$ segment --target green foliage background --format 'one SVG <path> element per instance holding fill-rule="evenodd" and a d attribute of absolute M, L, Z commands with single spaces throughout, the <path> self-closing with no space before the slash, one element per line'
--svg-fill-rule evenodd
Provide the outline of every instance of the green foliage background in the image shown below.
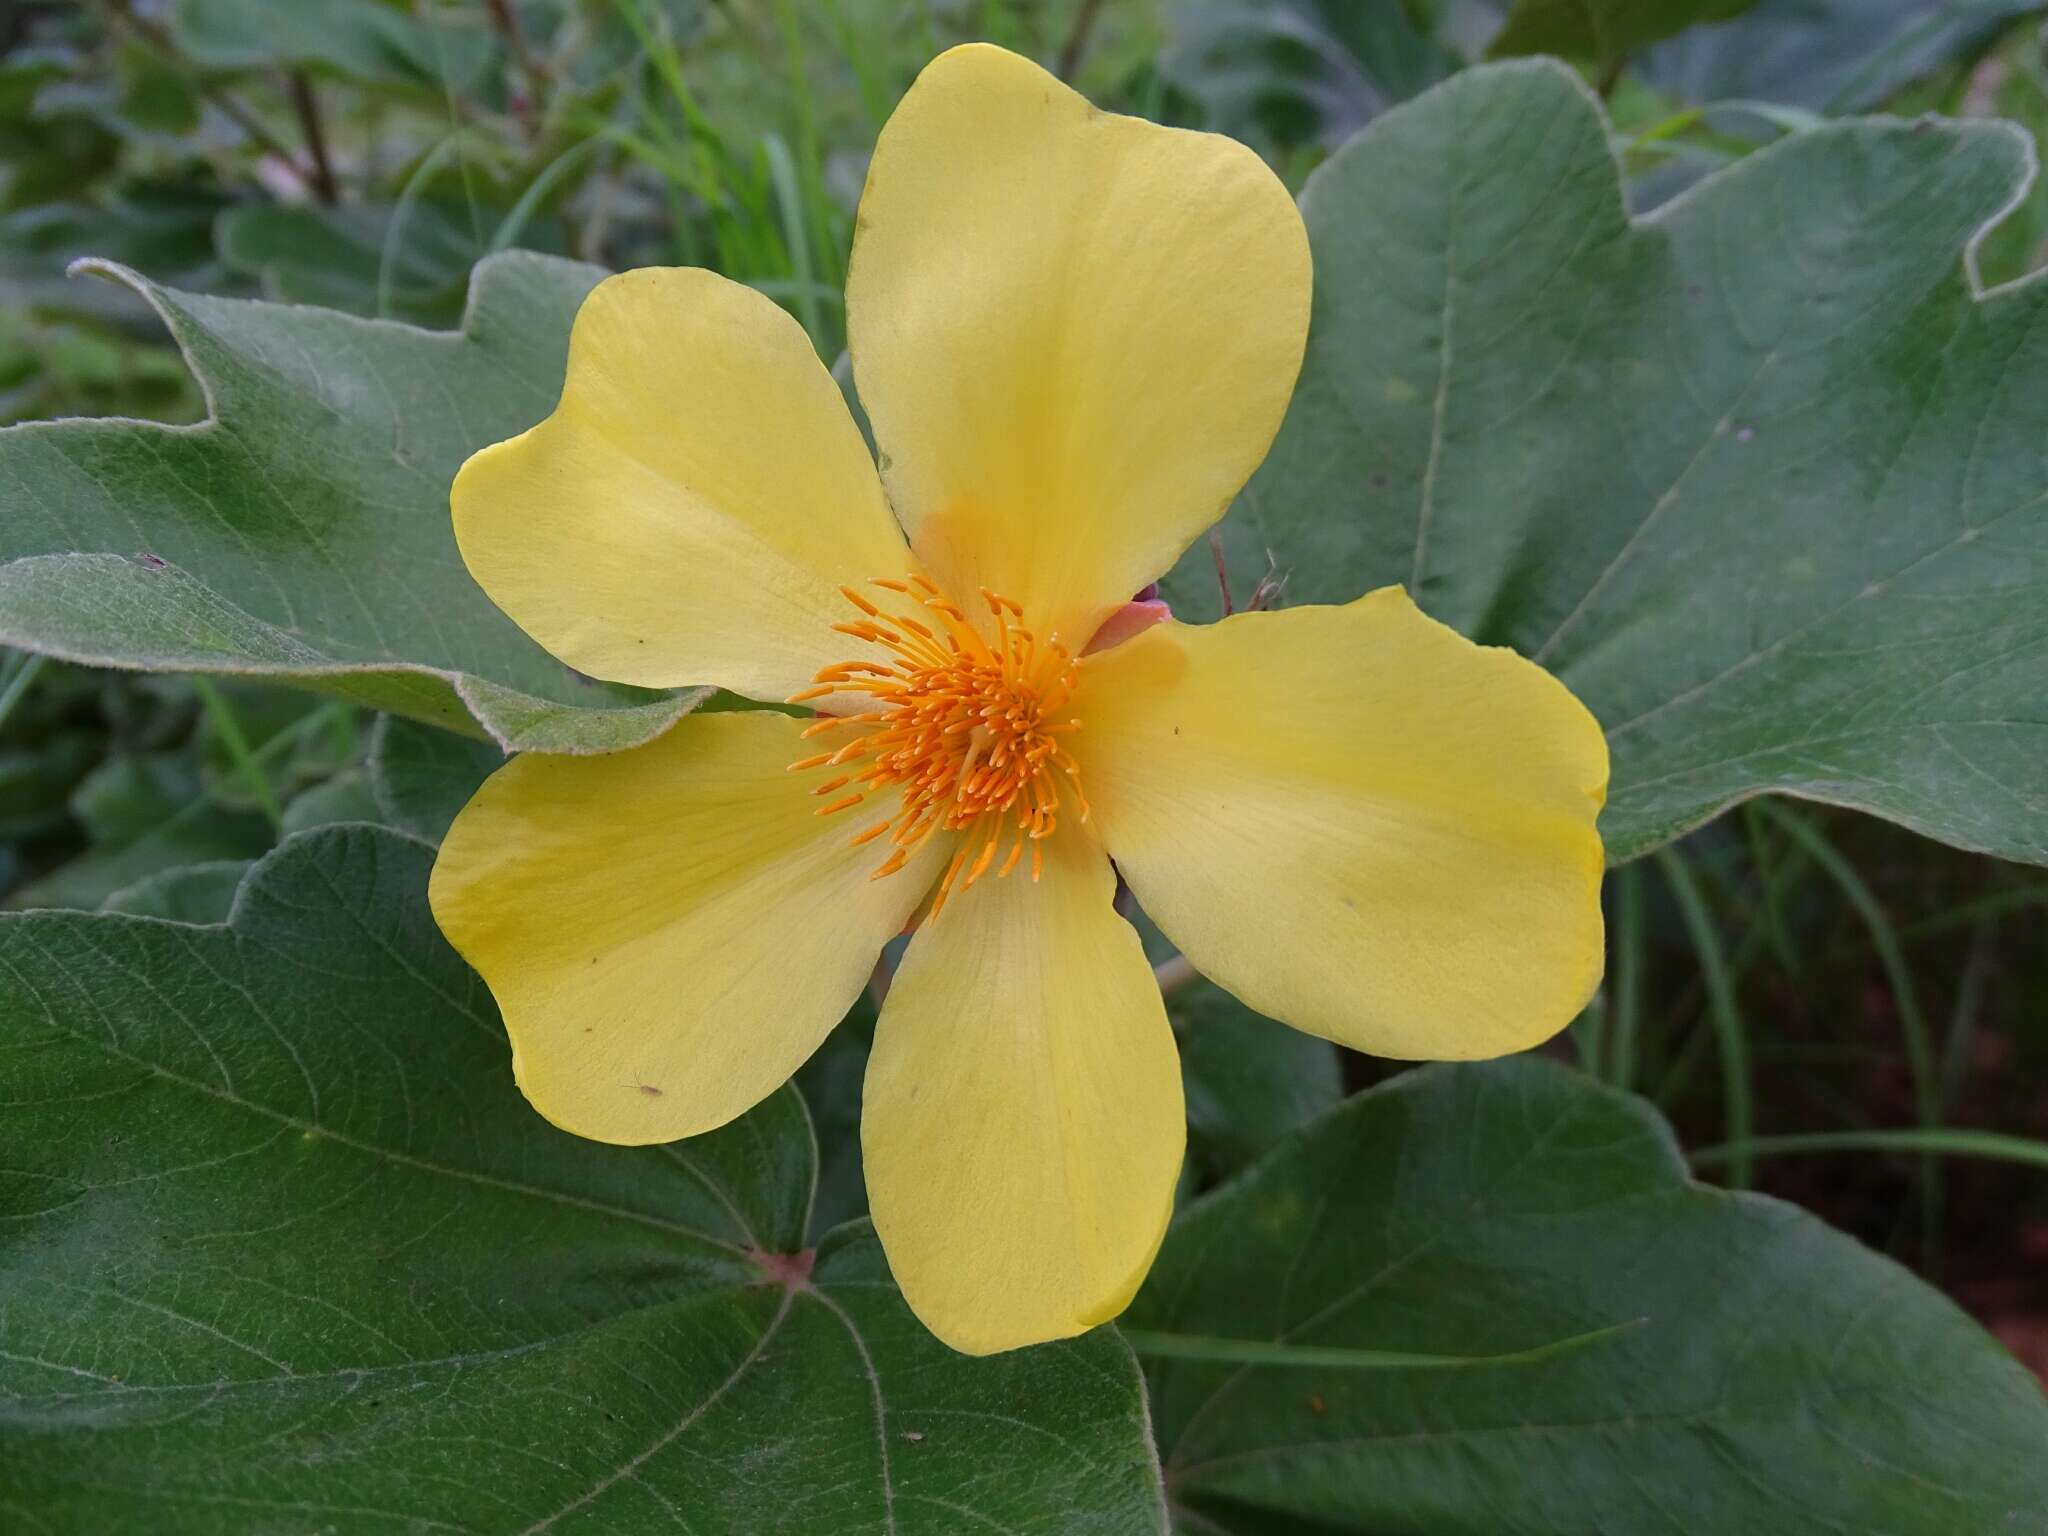
<path fill-rule="evenodd" d="M 0 1409 L 0 1526 L 32 1532 L 795 1531 L 2048 1532 L 2048 1401 L 2048 1312 L 2048 287 L 2048 193 L 2031 173 L 2048 120 L 2042 8 L 2006 0 L 1664 0 L 1635 6 L 1495 0 L 128 0 L 0 5 L 0 422 L 0 455 Z M 868 145 L 923 61 L 972 36 L 1039 57 L 1105 106 L 1244 137 L 1301 192 L 1317 260 L 1317 308 L 1300 393 L 1267 467 L 1165 585 L 1184 617 L 1404 583 L 1439 618 L 1552 665 L 1596 711 L 1614 747 L 1607 986 L 1546 1059 L 1403 1071 L 1285 1031 L 1184 970 L 1149 931 L 1183 1052 L 1192 1129 L 1183 1204 L 1153 1277 L 1120 1327 L 988 1362 L 950 1356 L 902 1308 L 865 1218 L 855 1126 L 872 1009 L 864 1002 L 788 1088 L 729 1130 L 667 1149 L 605 1149 L 553 1132 L 516 1095 L 489 996 L 433 929 L 423 875 L 455 809 L 508 750 L 616 750 L 720 700 L 610 688 L 569 673 L 502 619 L 452 558 L 445 487 L 463 456 L 547 411 L 573 306 L 603 270 L 661 261 L 713 265 L 788 306 L 849 388 L 839 292 Z"/>

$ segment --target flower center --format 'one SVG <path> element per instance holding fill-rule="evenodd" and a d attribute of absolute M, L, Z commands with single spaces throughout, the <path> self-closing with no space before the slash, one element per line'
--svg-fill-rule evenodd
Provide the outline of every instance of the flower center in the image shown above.
<path fill-rule="evenodd" d="M 1078 684 L 1079 662 L 1054 635 L 1042 643 L 1023 624 L 1017 602 L 982 589 L 996 632 L 990 641 L 923 576 L 905 581 L 877 577 L 870 584 L 891 595 L 882 602 L 915 612 L 889 612 L 849 586 L 840 589 L 862 617 L 833 628 L 888 650 L 893 662 L 854 660 L 827 667 L 788 702 L 803 703 L 834 695 L 862 695 L 873 706 L 853 714 L 822 716 L 804 731 L 806 738 L 844 731 L 857 734 L 834 750 L 791 763 L 791 771 L 844 768 L 811 791 L 831 798 L 816 814 L 833 815 L 853 808 L 872 792 L 901 785 L 900 809 L 852 837 L 855 847 L 888 835 L 893 846 L 872 877 L 894 874 L 935 832 L 966 832 L 938 888 L 931 914 L 935 918 L 956 884 L 963 891 L 990 870 L 1006 837 L 1013 840 L 996 876 L 1010 875 L 1030 846 L 1034 882 L 1043 870 L 1042 840 L 1054 831 L 1062 803 L 1059 776 L 1069 778 L 1081 821 L 1089 816 L 1076 762 L 1059 739 L 1081 725 L 1063 714 Z"/>

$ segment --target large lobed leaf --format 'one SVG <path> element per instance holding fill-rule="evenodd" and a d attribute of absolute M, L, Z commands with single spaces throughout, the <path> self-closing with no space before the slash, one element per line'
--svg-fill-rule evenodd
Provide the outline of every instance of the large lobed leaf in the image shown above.
<path fill-rule="evenodd" d="M 725 1131 L 669 1148 L 606 1148 L 549 1131 L 511 1089 L 500 1028 L 480 984 L 433 933 L 421 892 L 429 849 L 403 833 L 346 826 L 294 838 L 255 868 L 225 926 L 49 913 L 0 918 L 0 1051 L 14 1064 L 0 1108 L 0 1516 L 36 1531 L 288 1532 L 501 1531 L 1136 1531 L 1161 1529 L 1160 1485 L 1135 1372 L 1113 1331 L 985 1362 L 951 1355 L 903 1309 L 865 1223 L 831 1233 L 799 1281 L 815 1159 L 807 1116 L 789 1089 Z M 1545 1062 L 1415 1071 L 1324 1116 L 1180 1217 L 1129 1322 L 1174 1334 L 1467 1357 L 1514 1352 L 1622 1322 L 1638 1326 L 1541 1364 L 1446 1370 L 1160 1364 L 1152 1371 L 1153 1413 L 1183 1531 L 1567 1533 L 1607 1529 L 2048 1533 L 2048 1401 L 1994 1342 L 1908 1274 L 1787 1205 L 1689 1184 L 1665 1128 L 1644 1105 Z"/>
<path fill-rule="evenodd" d="M 478 265 L 462 330 L 452 335 L 316 310 L 172 292 L 116 267 L 95 269 L 132 285 L 159 311 L 207 391 L 212 420 L 184 429 L 125 420 L 36 423 L 0 433 L 0 642 L 98 665 L 250 674 L 297 684 L 522 749 L 566 751 L 619 749 L 658 734 L 700 696 L 633 694 L 582 678 L 542 651 L 488 601 L 461 564 L 446 501 L 455 470 L 476 449 L 526 429 L 553 407 L 563 375 L 569 322 L 598 269 L 524 253 L 506 253 Z"/>
<path fill-rule="evenodd" d="M 722 1132 L 673 1147 L 609 1148 L 552 1130 L 517 1095 L 488 993 L 436 935 L 423 896 L 430 850 L 402 834 L 356 826 L 295 837 L 254 869 L 223 927 L 61 912 L 0 917 L 0 1224 L 0 1528 L 51 1535 L 109 1533 L 667 1532 L 1158 1532 L 1164 1514 L 1136 1365 L 1113 1331 L 986 1361 L 956 1356 L 929 1336 L 901 1303 L 866 1224 L 839 1228 L 800 1276 L 815 1157 L 807 1116 L 790 1088 Z"/>
<path fill-rule="evenodd" d="M 1883 1531 L 1888 1536 L 2041 1536 L 2048 1531 L 2048 1403 L 2036 1381 L 1944 1297 L 1793 1206 L 1689 1183 L 1667 1128 L 1645 1105 L 1548 1062 L 1526 1058 L 1482 1066 L 1421 1069 L 1361 1096 L 1292 1138 L 1246 1175 L 1182 1213 L 1127 1323 L 1185 1334 L 1470 1357 L 1522 1351 L 1619 1323 L 1635 1326 L 1539 1363 L 1451 1370 L 1159 1363 L 1148 1372 L 1169 1494 L 1188 1536 L 1423 1532 L 1478 1536 L 1581 1536 L 1588 1532 L 1816 1536 Z"/>
<path fill-rule="evenodd" d="M 1273 451 L 1223 528 L 1238 573 L 1262 568 L 1267 549 L 1291 575 L 1290 600 L 1343 601 L 1384 583 L 1404 583 L 1430 613 L 1482 641 L 1510 645 L 1558 672 L 1607 727 L 1613 784 L 1602 829 L 1617 860 L 1645 851 L 1747 796 L 1775 790 L 1863 808 L 1965 848 L 2048 862 L 2048 282 L 1974 292 L 1965 248 L 2020 192 L 2032 167 L 2025 139 L 2005 124 L 1869 121 L 1820 128 L 1753 155 L 1642 220 L 1629 220 L 1598 106 L 1566 69 L 1535 61 L 1476 69 L 1383 116 L 1316 173 L 1302 200 L 1316 259 L 1316 299 L 1302 383 Z M 1207 551 L 1179 566 L 1169 592 L 1196 613 L 1216 606 Z"/>

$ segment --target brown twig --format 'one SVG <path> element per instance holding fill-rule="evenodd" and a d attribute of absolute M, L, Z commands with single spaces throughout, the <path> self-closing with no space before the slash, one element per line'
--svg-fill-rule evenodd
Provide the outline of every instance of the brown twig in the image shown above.
<path fill-rule="evenodd" d="M 327 152 L 321 118 L 311 82 L 305 70 L 294 70 L 290 76 L 290 95 L 312 163 L 312 170 L 308 183 L 317 200 L 332 207 L 339 201 L 338 187 Z"/>
<path fill-rule="evenodd" d="M 1235 613 L 1227 569 L 1227 565 L 1220 534 L 1212 529 L 1207 537 L 1219 584 L 1223 615 L 1227 617 Z"/>
<path fill-rule="evenodd" d="M 198 88 L 219 110 L 267 154 L 279 161 L 310 188 L 313 184 L 313 174 L 282 141 L 274 135 L 250 112 L 224 90 L 202 82 Z"/>
<path fill-rule="evenodd" d="M 526 78 L 531 99 L 529 105 L 536 108 L 545 100 L 553 76 L 548 64 L 534 51 L 518 13 L 510 0 L 484 0 L 484 8 L 514 61 Z"/>
<path fill-rule="evenodd" d="M 101 0 L 101 7 L 115 25 L 123 27 L 177 71 L 263 151 L 281 162 L 311 188 L 314 174 L 240 102 L 220 86 L 203 78 L 181 57 L 174 41 L 162 27 L 109 0 Z"/>
<path fill-rule="evenodd" d="M 1101 10 L 1101 0 L 1082 0 L 1058 56 L 1057 73 L 1062 80 L 1071 81 L 1075 74 L 1085 53 L 1090 34 Z"/>

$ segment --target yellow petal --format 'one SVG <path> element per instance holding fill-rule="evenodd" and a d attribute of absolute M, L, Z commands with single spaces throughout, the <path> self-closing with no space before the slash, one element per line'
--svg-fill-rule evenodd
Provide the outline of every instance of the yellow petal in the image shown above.
<path fill-rule="evenodd" d="M 967 1353 L 984 1354 L 1075 1334 L 1118 1314 L 1134 1295 L 1163 1237 L 1183 1150 L 1185 1119 L 1176 1049 L 1157 987 L 1134 930 L 1113 908 L 1115 881 L 1105 857 L 1083 828 L 1063 826 L 1047 843 L 1043 880 L 1031 882 L 1028 862 L 1004 880 L 987 875 L 917 931 L 883 1008 L 865 1081 L 861 1139 L 873 1218 L 895 1277 L 913 1310 L 940 1339 Z"/>
<path fill-rule="evenodd" d="M 1236 141 L 1103 113 L 1033 63 L 989 45 L 967 45 L 928 65 L 880 134 L 861 204 L 847 291 L 850 343 L 860 395 L 873 423 L 892 503 L 926 565 L 957 595 L 984 585 L 1022 602 L 1029 623 L 1079 649 L 1101 618 L 1162 572 L 1225 508 L 1269 448 L 1299 371 L 1308 320 L 1311 258 L 1294 202 L 1257 156 Z"/>
<path fill-rule="evenodd" d="M 804 749 L 801 721 L 767 713 L 691 715 L 653 744 L 605 757 L 522 755 L 492 776 L 454 822 L 433 869 L 430 902 L 443 932 L 488 984 L 505 1019 L 520 1088 L 547 1119 L 578 1135 L 627 1145 L 670 1140 L 716 1128 L 772 1092 L 809 1056 L 862 989 L 882 944 L 899 930 L 932 883 L 938 844 L 893 878 L 870 881 L 876 849 L 847 847 L 867 807 L 821 818 L 807 779 L 785 769 Z"/>
<path fill-rule="evenodd" d="M 1163 625 L 1088 661 L 1077 700 L 1085 726 L 1072 738 L 1100 834 L 1146 911 L 1201 971 L 1266 1015 L 1365 1051 L 1397 1058 L 1481 1059 L 1531 1046 L 1563 1027 L 1590 998 L 1602 971 L 1601 844 L 1594 823 L 1605 796 L 1609 760 L 1600 727 L 1560 682 L 1508 650 L 1478 647 L 1419 612 L 1400 588 L 1385 588 L 1348 605 L 1241 615 L 1212 626 Z"/>
<path fill-rule="evenodd" d="M 451 492 L 456 538 L 472 576 L 521 628 L 563 661 L 594 676 L 641 685 L 716 684 L 757 699 L 781 699 L 807 685 L 819 667 L 859 651 L 829 626 L 857 616 L 838 593 L 839 584 L 902 574 L 909 559 L 859 431 L 801 327 L 764 295 L 700 269 L 642 269 L 610 277 L 593 290 L 576 316 L 561 400 L 553 415 L 523 435 L 482 450 L 464 464 Z"/>

